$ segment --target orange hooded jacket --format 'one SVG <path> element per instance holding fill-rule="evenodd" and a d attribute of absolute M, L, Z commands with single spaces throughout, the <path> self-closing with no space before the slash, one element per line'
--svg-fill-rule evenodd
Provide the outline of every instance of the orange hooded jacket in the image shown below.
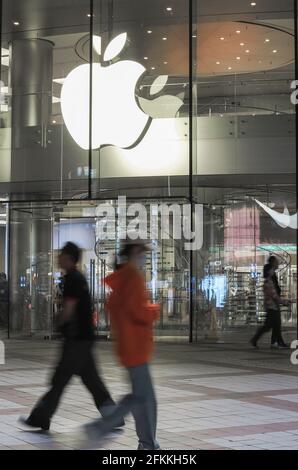
<path fill-rule="evenodd" d="M 152 328 L 154 320 L 158 319 L 159 309 L 159 305 L 155 304 L 149 304 L 148 297 L 143 277 L 139 271 L 131 264 L 127 263 L 106 278 L 105 282 L 112 290 L 107 302 L 107 309 L 110 315 L 111 325 L 116 341 L 116 350 L 122 364 L 126 367 L 134 367 L 148 362 L 151 356 L 153 349 L 153 341 Z"/>

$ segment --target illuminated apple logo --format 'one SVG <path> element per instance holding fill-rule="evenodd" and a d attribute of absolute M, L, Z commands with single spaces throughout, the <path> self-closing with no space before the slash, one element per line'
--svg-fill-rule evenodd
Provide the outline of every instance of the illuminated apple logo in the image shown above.
<path fill-rule="evenodd" d="M 92 67 L 92 149 L 97 149 L 104 145 L 112 145 L 124 148 L 132 146 L 139 138 L 146 126 L 149 116 L 142 111 L 136 100 L 135 92 L 137 82 L 146 69 L 140 64 L 134 61 L 126 60 L 116 62 L 111 64 L 112 60 L 119 55 L 127 41 L 127 33 L 122 33 L 111 41 L 104 52 L 103 59 L 104 65 L 95 62 Z M 76 143 L 83 149 L 90 149 L 90 138 L 89 134 L 90 128 L 89 104 L 90 100 L 90 64 L 85 64 L 77 67 L 69 73 L 63 84 L 61 92 L 61 107 L 63 118 L 69 132 Z"/>

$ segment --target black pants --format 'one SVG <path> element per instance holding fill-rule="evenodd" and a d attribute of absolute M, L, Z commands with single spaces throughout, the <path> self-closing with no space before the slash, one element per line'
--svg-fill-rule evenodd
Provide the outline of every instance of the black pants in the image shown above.
<path fill-rule="evenodd" d="M 281 332 L 281 318 L 280 309 L 276 310 L 268 309 L 266 312 L 266 316 L 264 324 L 257 331 L 253 339 L 256 343 L 264 334 L 272 329 L 271 344 L 277 343 L 282 346 L 284 343 Z"/>
<path fill-rule="evenodd" d="M 80 376 L 82 381 L 92 395 L 96 406 L 99 411 L 102 406 L 114 405 L 112 398 L 98 374 L 92 352 L 92 341 L 82 341 L 66 340 L 63 345 L 62 350 L 62 354 L 51 381 L 51 388 L 38 402 L 32 411 L 30 416 L 30 420 L 39 425 L 48 422 L 56 410 L 65 387 L 74 374 Z"/>

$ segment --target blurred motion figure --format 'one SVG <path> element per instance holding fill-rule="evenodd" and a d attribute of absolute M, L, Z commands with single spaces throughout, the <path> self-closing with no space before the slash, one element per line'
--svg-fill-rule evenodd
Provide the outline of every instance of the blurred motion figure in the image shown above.
<path fill-rule="evenodd" d="M 29 426 L 49 430 L 51 419 L 58 405 L 65 387 L 73 375 L 78 375 L 92 395 L 97 408 L 103 416 L 109 415 L 114 408 L 115 404 L 97 372 L 92 350 L 94 339 L 94 334 L 92 322 L 92 304 L 87 282 L 85 278 L 76 268 L 81 256 L 81 250 L 73 242 L 69 242 L 62 248 L 59 258 L 60 265 L 65 274 L 63 281 L 62 302 L 62 309 L 58 316 L 58 324 L 64 338 L 61 357 L 53 375 L 50 389 L 38 402 L 27 419 L 21 418 L 22 422 Z M 118 421 L 117 425 L 124 425 Z"/>
<path fill-rule="evenodd" d="M 154 320 L 158 318 L 159 306 L 148 303 L 148 295 L 145 285 L 145 280 L 140 268 L 144 262 L 145 254 L 147 247 L 145 242 L 141 240 L 125 240 L 120 253 L 120 260 L 116 264 L 115 271 L 106 278 L 106 283 L 111 290 L 107 304 L 107 309 L 110 316 L 112 331 L 114 335 L 117 354 L 121 364 L 125 367 L 128 373 L 132 389 L 132 393 L 124 397 L 110 417 L 98 423 L 91 424 L 87 432 L 95 432 L 96 425 L 99 433 L 107 434 L 127 413 L 132 413 L 135 421 L 137 435 L 139 440 L 138 449 L 158 449 L 159 445 L 156 439 L 157 415 L 157 404 L 149 367 L 149 362 L 153 349 L 153 335 L 152 328 Z"/>

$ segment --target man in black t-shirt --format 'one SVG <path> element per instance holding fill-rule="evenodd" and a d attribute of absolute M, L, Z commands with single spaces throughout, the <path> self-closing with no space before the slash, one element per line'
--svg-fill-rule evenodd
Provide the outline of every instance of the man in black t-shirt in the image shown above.
<path fill-rule="evenodd" d="M 58 323 L 64 338 L 61 357 L 53 376 L 50 390 L 40 399 L 27 419 L 21 418 L 22 422 L 29 426 L 49 430 L 51 419 L 59 403 L 63 390 L 73 375 L 81 376 L 82 381 L 94 398 L 95 404 L 104 418 L 113 411 L 115 404 L 98 374 L 92 352 L 92 346 L 94 341 L 92 319 L 92 303 L 86 279 L 76 268 L 81 254 L 80 250 L 74 243 L 68 242 L 63 248 L 59 257 L 60 266 L 66 272 L 63 283 L 63 308 L 59 314 Z M 118 426 L 122 426 L 125 422 L 121 422 Z"/>

